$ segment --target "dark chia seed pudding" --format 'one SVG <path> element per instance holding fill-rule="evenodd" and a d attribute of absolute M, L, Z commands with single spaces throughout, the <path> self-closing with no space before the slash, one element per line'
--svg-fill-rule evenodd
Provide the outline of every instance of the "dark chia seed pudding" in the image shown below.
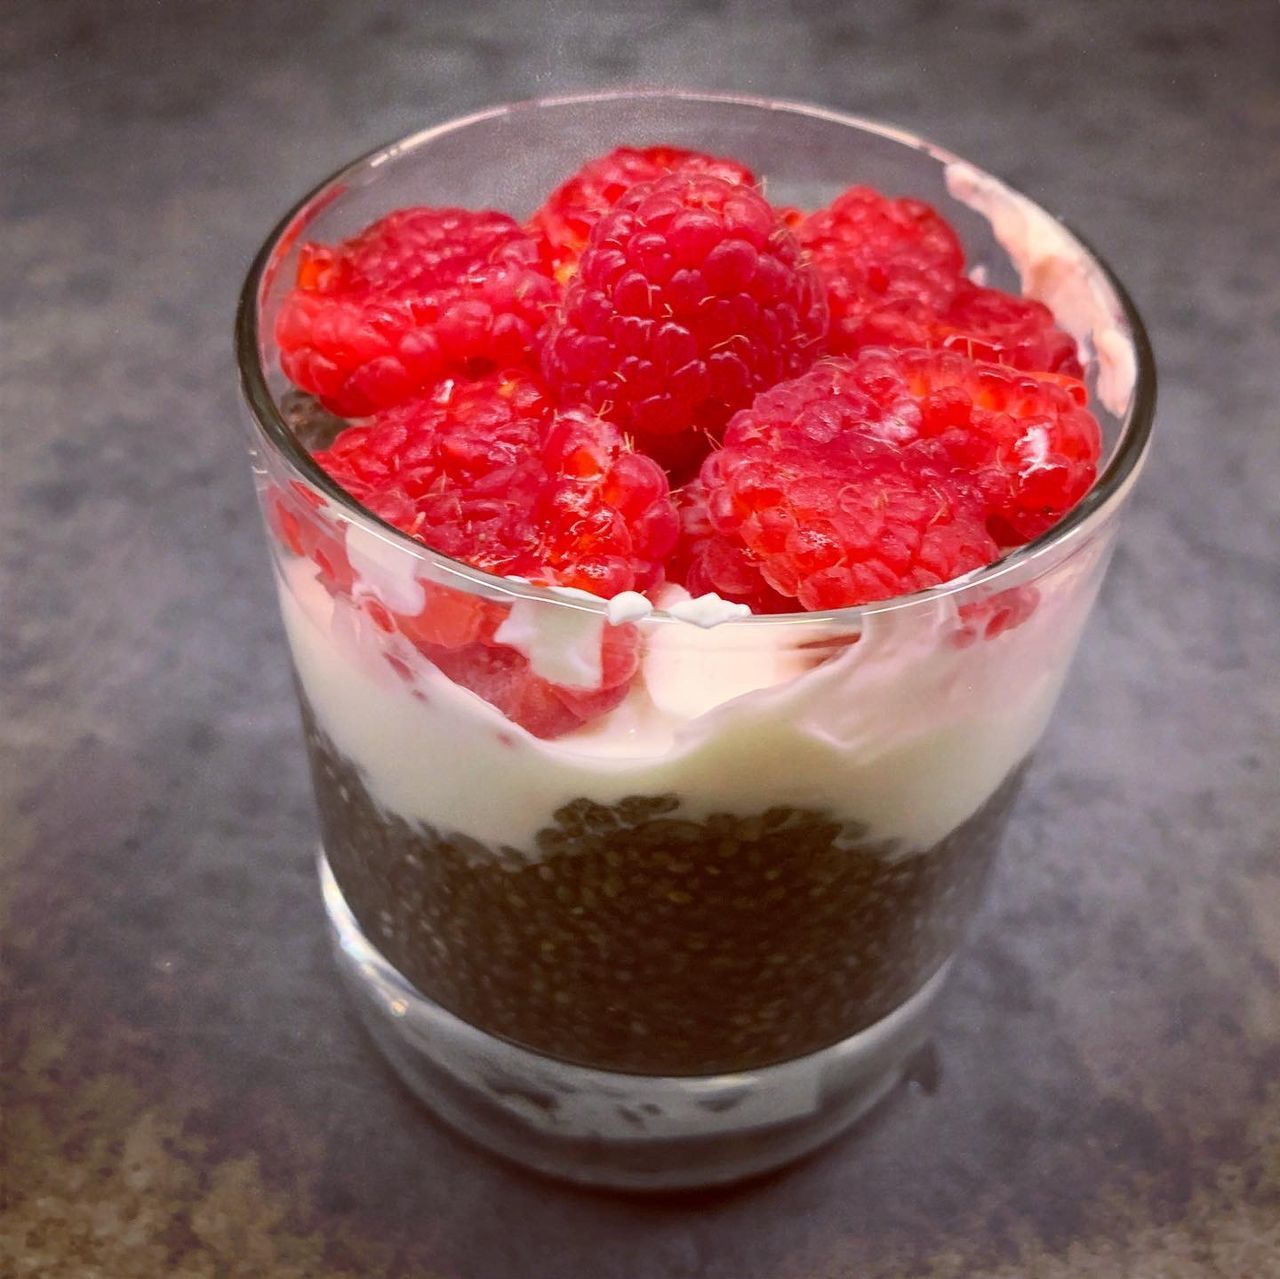
<path fill-rule="evenodd" d="M 529 850 L 487 846 L 464 834 L 411 823 L 378 808 L 356 766 L 341 756 L 307 709 L 305 719 L 328 862 L 353 914 L 370 940 L 417 989 L 469 1024 L 540 1053 L 594 1067 L 640 1074 L 699 1075 L 756 1068 L 811 1053 L 877 1023 L 917 991 L 954 950 L 978 898 L 1022 774 L 1019 769 L 967 820 L 930 849 L 906 853 L 818 810 L 779 807 L 689 820 L 677 794 L 630 796 L 609 808 L 582 798 L 560 808 Z"/>

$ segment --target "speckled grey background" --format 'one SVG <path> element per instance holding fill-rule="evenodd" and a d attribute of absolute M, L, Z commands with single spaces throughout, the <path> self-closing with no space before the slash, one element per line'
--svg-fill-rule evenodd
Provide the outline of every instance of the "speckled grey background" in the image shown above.
<path fill-rule="evenodd" d="M 1255 2 L 794 4 L 178 3 L 10 0 L 0 10 L 0 667 L 3 674 L 0 923 L 5 962 L 0 1040 L 0 1272 L 44 1276 L 455 1276 L 459 1279 L 888 1276 L 1263 1276 L 1280 1274 L 1280 210 L 1280 4 Z M 242 448 L 228 333 L 239 278 L 260 237 L 295 196 L 341 160 L 401 132 L 504 97 L 640 81 L 771 92 L 897 120 L 973 157 L 1072 219 L 1119 268 L 1149 320 L 1163 376 L 1157 443 L 1098 612 L 1019 811 L 992 899 L 948 1003 L 936 1061 L 852 1138 L 784 1177 L 724 1195 L 643 1203 L 558 1189 L 492 1162 L 425 1120 L 382 1070 L 347 1014 L 327 964 L 310 858 L 314 831 L 289 680 Z"/>

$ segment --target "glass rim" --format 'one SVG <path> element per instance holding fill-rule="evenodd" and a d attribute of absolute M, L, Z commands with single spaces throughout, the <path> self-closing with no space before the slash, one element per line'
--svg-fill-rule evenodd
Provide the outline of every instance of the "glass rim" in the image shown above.
<path fill-rule="evenodd" d="M 964 164 L 989 177 L 988 171 L 913 132 L 874 119 L 811 104 L 761 96 L 715 93 L 692 89 L 627 88 L 535 98 L 490 107 L 423 128 L 368 151 L 329 174 L 293 204 L 267 235 L 248 269 L 237 304 L 234 343 L 241 390 L 262 439 L 296 471 L 342 510 L 342 515 L 453 577 L 469 582 L 491 594 L 606 614 L 609 601 L 551 586 L 539 586 L 486 572 L 416 541 L 359 504 L 318 466 L 285 420 L 269 384 L 260 354 L 258 300 L 279 248 L 304 215 L 339 192 L 348 180 L 416 151 L 440 137 L 486 121 L 522 112 L 616 101 L 664 99 L 783 112 L 837 124 L 901 144 L 944 164 Z M 819 624 L 856 627 L 869 617 L 922 607 L 992 583 L 1081 538 L 1121 502 L 1147 455 L 1156 403 L 1156 369 L 1149 337 L 1137 308 L 1111 266 L 1071 224 L 1051 214 L 1016 188 L 1008 188 L 1065 231 L 1098 270 L 1119 304 L 1134 354 L 1135 379 L 1118 438 L 1104 467 L 1084 497 L 1050 529 L 989 564 L 943 583 L 889 599 L 833 610 L 754 614 L 723 623 L 732 626 Z M 654 621 L 684 622 L 657 606 L 650 615 Z"/>

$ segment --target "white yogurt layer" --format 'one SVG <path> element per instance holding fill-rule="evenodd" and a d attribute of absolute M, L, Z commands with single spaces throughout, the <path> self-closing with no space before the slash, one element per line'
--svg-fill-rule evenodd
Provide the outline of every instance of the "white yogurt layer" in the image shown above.
<path fill-rule="evenodd" d="M 1008 254 L 1019 274 L 1023 293 L 1046 304 L 1060 325 L 1096 357 L 1098 370 L 1098 398 L 1109 411 L 1120 417 L 1130 402 L 1136 377 L 1135 351 L 1107 278 L 1065 228 L 1037 206 L 993 177 L 959 161 L 946 165 L 945 178 L 950 195 L 989 220 L 996 240 Z"/>
<path fill-rule="evenodd" d="M 814 624 L 724 624 L 709 630 L 670 618 L 638 622 L 648 647 L 640 679 L 623 705 L 577 732 L 549 741 L 535 738 L 471 692 L 444 677 L 402 637 L 385 633 L 350 603 L 330 597 L 304 560 L 290 563 L 279 580 L 283 614 L 298 676 L 322 730 L 362 771 L 374 800 L 391 813 L 535 856 L 533 838 L 562 804 L 582 796 L 607 804 L 633 794 L 675 794 L 693 818 L 721 810 L 750 815 L 777 803 L 824 809 L 908 850 L 930 846 L 975 812 L 1038 740 L 1059 690 L 1093 592 L 1092 555 L 1057 569 L 1051 589 L 1027 622 L 997 638 L 959 649 L 944 637 L 956 622 L 950 602 L 871 617 L 861 637 L 821 663 L 797 644 L 818 638 Z M 512 632 L 539 628 L 542 619 L 513 620 Z M 526 602 L 516 608 L 554 610 L 547 602 Z M 828 646 L 850 638 L 828 629 Z"/>

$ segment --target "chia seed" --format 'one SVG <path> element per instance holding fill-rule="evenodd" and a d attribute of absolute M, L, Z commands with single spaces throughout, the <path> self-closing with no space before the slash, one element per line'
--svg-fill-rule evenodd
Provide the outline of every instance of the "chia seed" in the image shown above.
<path fill-rule="evenodd" d="M 342 756 L 303 710 L 327 858 L 352 913 L 389 961 L 423 994 L 480 1029 L 543 1054 L 597 1068 L 644 1074 L 700 1075 L 756 1068 L 814 1052 L 874 1024 L 915 993 L 955 949 L 977 901 L 1022 774 L 1014 772 L 976 813 L 930 849 L 908 853 L 823 810 L 774 806 L 755 813 L 688 816 L 678 795 L 637 795 L 608 806 L 581 797 L 556 811 L 527 856 L 387 813 L 374 802 L 357 767 Z"/>

